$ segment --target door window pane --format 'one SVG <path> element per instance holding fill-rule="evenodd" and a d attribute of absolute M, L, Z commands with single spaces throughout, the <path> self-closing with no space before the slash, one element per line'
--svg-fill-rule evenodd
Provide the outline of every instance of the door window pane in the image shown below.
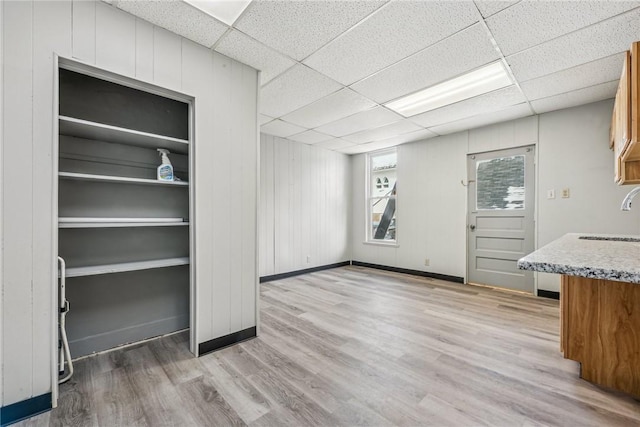
<path fill-rule="evenodd" d="M 476 210 L 505 210 L 524 209 L 525 196 L 524 175 L 524 155 L 503 157 L 487 160 L 478 161 L 476 165 Z"/>

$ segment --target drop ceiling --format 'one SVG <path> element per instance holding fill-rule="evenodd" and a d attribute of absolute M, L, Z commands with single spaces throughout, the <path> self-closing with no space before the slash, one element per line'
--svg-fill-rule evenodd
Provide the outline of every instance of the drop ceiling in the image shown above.
<path fill-rule="evenodd" d="M 499 122 L 597 101 L 614 97 L 625 51 L 631 43 L 640 39 L 640 1 L 548 1 L 320 0 L 253 0 L 231 27 L 180 0 L 158 1 L 106 0 L 112 5 L 166 29 L 262 71 L 260 125 L 264 133 L 349 154 L 365 152 Z M 407 118 L 388 109 L 383 104 L 471 71 L 498 60 L 507 66 L 513 82 L 511 86 Z"/>

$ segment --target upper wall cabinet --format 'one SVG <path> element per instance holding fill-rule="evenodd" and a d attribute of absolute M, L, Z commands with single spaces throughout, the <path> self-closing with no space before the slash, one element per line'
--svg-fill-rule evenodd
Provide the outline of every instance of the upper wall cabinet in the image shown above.
<path fill-rule="evenodd" d="M 611 145 L 615 154 L 615 181 L 619 184 L 640 184 L 640 80 L 639 76 L 640 62 L 640 42 L 634 42 L 630 51 L 626 54 L 621 77 L 616 96 L 611 126 Z"/>

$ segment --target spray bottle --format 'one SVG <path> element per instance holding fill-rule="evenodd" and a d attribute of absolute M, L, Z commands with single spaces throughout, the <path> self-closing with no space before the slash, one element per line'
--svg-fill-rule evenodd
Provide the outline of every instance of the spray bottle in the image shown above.
<path fill-rule="evenodd" d="M 162 159 L 162 163 L 157 169 L 157 180 L 164 181 L 174 181 L 173 167 L 168 157 L 169 151 L 165 149 L 157 149 Z"/>

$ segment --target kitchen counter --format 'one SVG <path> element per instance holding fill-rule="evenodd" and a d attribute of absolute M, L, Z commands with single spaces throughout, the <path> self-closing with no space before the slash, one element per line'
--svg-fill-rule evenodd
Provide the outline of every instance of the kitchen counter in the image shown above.
<path fill-rule="evenodd" d="M 574 233 L 564 236 L 517 261 L 519 269 L 559 274 L 640 284 L 640 236 Z M 618 240 L 604 240 L 599 238 L 613 238 Z M 590 239 L 580 239 L 581 235 Z"/>
<path fill-rule="evenodd" d="M 561 274 L 560 307 L 560 349 L 564 357 L 580 363 L 580 377 L 595 384 L 630 394 L 640 400 L 640 318 L 640 236 L 567 234 L 518 261 L 518 267 L 522 269 Z"/>

